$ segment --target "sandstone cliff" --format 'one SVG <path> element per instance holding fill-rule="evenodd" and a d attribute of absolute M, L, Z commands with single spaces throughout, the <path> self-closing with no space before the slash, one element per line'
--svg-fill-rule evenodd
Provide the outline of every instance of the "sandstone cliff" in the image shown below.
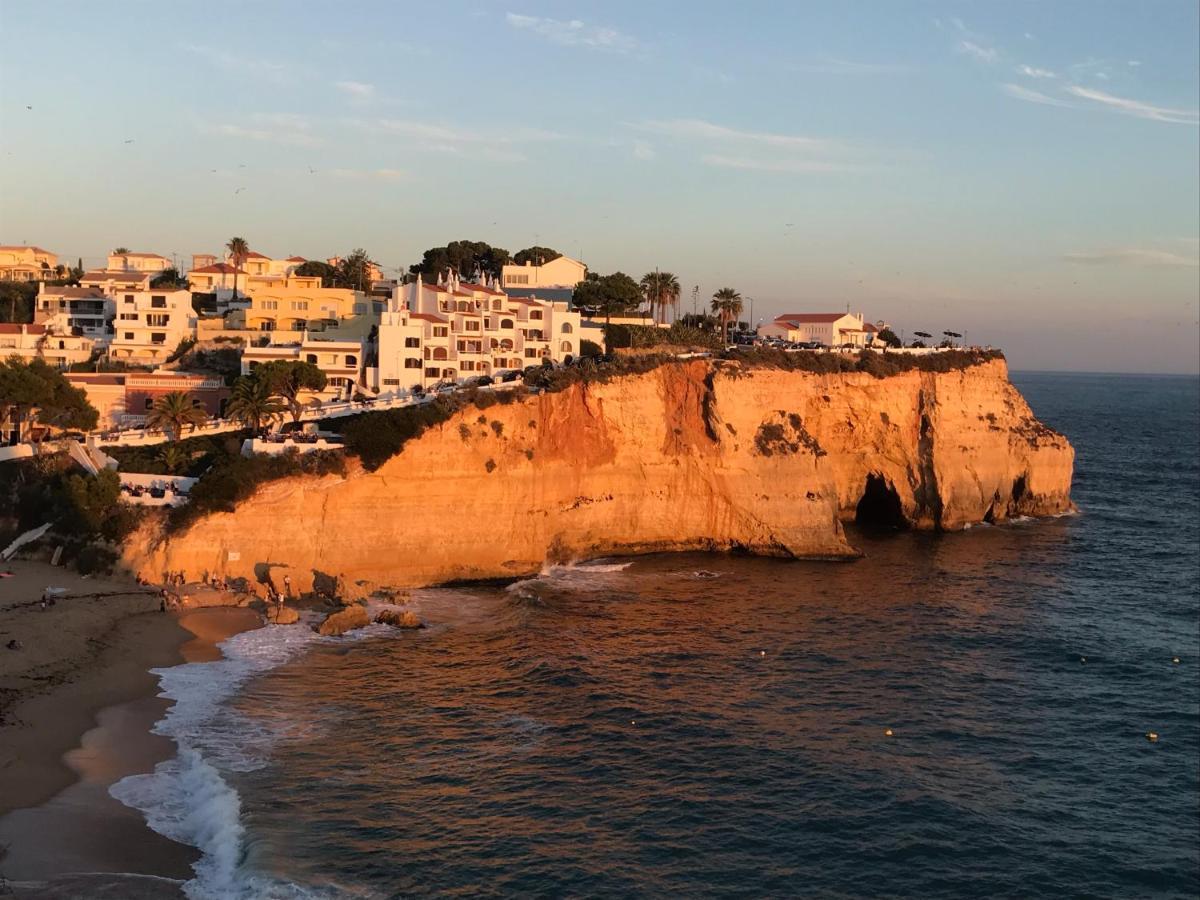
<path fill-rule="evenodd" d="M 205 516 L 183 533 L 166 536 L 155 526 L 142 530 L 126 548 L 126 563 L 152 581 L 168 570 L 257 578 L 267 566 L 288 571 L 296 588 L 306 589 L 323 576 L 339 578 L 350 593 L 467 579 L 515 577 L 539 571 L 546 562 L 665 550 L 738 548 L 777 556 L 844 557 L 858 553 L 846 541 L 840 521 L 860 516 L 925 529 L 956 530 L 970 523 L 1069 511 L 1073 451 L 1067 440 L 1039 423 L 1009 380 L 1002 359 L 947 373 L 909 372 L 878 379 L 864 373 L 821 375 L 698 361 L 664 366 L 647 374 L 582 385 L 485 410 L 469 409 L 415 439 L 373 473 L 351 461 L 348 476 L 299 477 L 268 483 L 235 512 Z"/>

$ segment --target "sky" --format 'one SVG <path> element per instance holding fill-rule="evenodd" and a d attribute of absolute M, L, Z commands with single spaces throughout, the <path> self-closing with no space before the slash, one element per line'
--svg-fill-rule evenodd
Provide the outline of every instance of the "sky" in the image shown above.
<path fill-rule="evenodd" d="M 65 2 L 0 0 L 0 154 L 0 243 L 32 243 L 95 266 L 115 246 L 179 256 L 217 251 L 236 234 L 267 255 L 323 258 L 361 246 L 392 273 L 419 260 L 422 250 L 458 239 L 482 240 L 511 251 L 538 243 L 584 260 L 593 272 L 671 270 L 683 284 L 683 311 L 727 284 L 746 298 L 746 317 L 850 309 L 903 331 L 964 332 L 970 342 L 1003 347 L 1015 369 L 1197 373 L 1200 369 L 1200 5 L 1195 0 L 1012 2 L 499 2 Z"/>

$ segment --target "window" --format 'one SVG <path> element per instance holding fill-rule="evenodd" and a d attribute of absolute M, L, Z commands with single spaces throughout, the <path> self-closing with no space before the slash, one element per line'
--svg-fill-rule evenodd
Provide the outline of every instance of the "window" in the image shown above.
<path fill-rule="evenodd" d="M 421 368 L 421 360 L 417 358 L 406 358 L 404 364 L 404 368 L 409 369 L 417 369 Z"/>
<path fill-rule="evenodd" d="M 518 284 L 525 285 L 529 284 L 529 276 L 526 274 L 510 274 L 505 277 L 505 283 L 511 285 Z"/>
<path fill-rule="evenodd" d="M 561 352 L 566 353 L 572 353 L 572 344 L 568 341 L 561 341 L 560 348 Z"/>
<path fill-rule="evenodd" d="M 573 333 L 573 329 L 570 323 L 564 322 L 561 328 L 561 333 L 565 334 L 569 334 Z"/>
<path fill-rule="evenodd" d="M 156 344 L 164 344 L 166 340 L 166 333 L 157 332 L 151 334 L 151 343 Z"/>
<path fill-rule="evenodd" d="M 124 332 L 124 340 L 131 341 L 134 339 L 134 332 Z"/>
<path fill-rule="evenodd" d="M 400 382 L 398 378 L 386 378 L 381 382 L 386 386 L 398 386 Z"/>
<path fill-rule="evenodd" d="M 134 312 L 132 313 L 121 313 L 119 317 L 122 321 L 123 320 L 137 321 L 138 317 L 138 313 Z"/>
<path fill-rule="evenodd" d="M 162 314 L 148 314 L 147 319 L 148 326 L 157 327 L 166 327 L 168 324 L 169 316 Z"/>
<path fill-rule="evenodd" d="M 448 328 L 445 326 L 435 326 L 433 330 L 433 337 L 448 337 Z"/>
<path fill-rule="evenodd" d="M 144 409 L 149 410 L 153 407 L 153 402 L 151 398 L 147 397 L 144 401 Z"/>
<path fill-rule="evenodd" d="M 124 304 L 131 304 L 135 303 L 135 299 L 133 295 L 125 295 L 124 300 Z"/>
<path fill-rule="evenodd" d="M 151 298 L 151 308 L 166 308 L 167 304 L 165 295 L 153 295 Z"/>
<path fill-rule="evenodd" d="M 512 319 L 502 319 L 500 323 L 500 329 L 510 329 L 514 328 L 514 323 Z"/>
<path fill-rule="evenodd" d="M 426 368 L 424 371 L 425 377 L 435 378 L 438 377 L 440 370 L 436 368 Z"/>
<path fill-rule="evenodd" d="M 465 330 L 468 331 L 474 331 L 478 332 L 480 329 L 480 322 L 473 320 L 467 320 L 464 322 Z"/>
<path fill-rule="evenodd" d="M 533 358 L 537 358 L 538 354 L 537 350 L 534 348 L 526 348 L 524 352 L 524 356 L 528 359 Z"/>
<path fill-rule="evenodd" d="M 272 300 L 265 300 L 261 302 L 261 307 L 265 310 L 278 310 L 278 301 Z"/>
<path fill-rule="evenodd" d="M 309 306 L 308 301 L 291 301 L 291 309 L 294 311 L 307 311 Z"/>
<path fill-rule="evenodd" d="M 306 354 L 306 362 L 316 365 L 318 362 L 318 358 L 316 354 L 309 353 L 311 354 Z"/>
<path fill-rule="evenodd" d="M 474 371 L 475 367 L 475 362 L 470 360 L 461 362 L 461 368 L 465 371 Z"/>
<path fill-rule="evenodd" d="M 534 320 L 540 320 L 543 318 L 543 314 L 541 310 L 535 310 L 530 311 L 529 319 Z"/>
<path fill-rule="evenodd" d="M 403 345 L 407 348 L 418 348 L 420 345 L 420 338 L 416 337 L 406 337 Z"/>
<path fill-rule="evenodd" d="M 367 313 L 367 308 L 366 304 L 358 303 L 353 304 L 353 313 L 356 315 L 361 315 Z"/>
<path fill-rule="evenodd" d="M 345 367 L 357 367 L 357 360 L 356 356 L 352 355 L 345 355 Z"/>

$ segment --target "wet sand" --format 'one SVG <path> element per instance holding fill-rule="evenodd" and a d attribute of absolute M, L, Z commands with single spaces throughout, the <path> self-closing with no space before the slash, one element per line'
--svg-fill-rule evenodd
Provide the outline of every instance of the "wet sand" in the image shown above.
<path fill-rule="evenodd" d="M 217 642 L 261 623 L 257 614 L 247 609 L 223 608 L 184 611 L 178 615 L 160 613 L 157 595 L 118 579 L 87 579 L 37 563 L 13 563 L 17 576 L 0 582 L 0 681 L 6 688 L 0 732 L 0 847 L 7 845 L 0 872 L 18 897 L 177 897 L 198 853 L 150 831 L 140 814 L 108 796 L 108 787 L 124 776 L 148 771 L 176 752 L 172 741 L 149 732 L 165 713 L 170 702 L 156 697 L 158 682 L 148 669 L 218 659 Z M 43 611 L 37 600 L 47 585 L 68 587 L 72 594 Z M 24 649 L 10 652 L 4 645 L 16 636 Z M 81 597 L 82 592 L 112 594 L 96 599 Z"/>

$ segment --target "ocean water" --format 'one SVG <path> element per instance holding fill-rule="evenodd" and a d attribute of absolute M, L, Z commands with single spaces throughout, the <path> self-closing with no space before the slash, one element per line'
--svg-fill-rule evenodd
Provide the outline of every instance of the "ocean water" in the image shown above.
<path fill-rule="evenodd" d="M 223 662 L 163 670 L 163 689 L 178 702 L 158 729 L 180 741 L 180 757 L 112 789 L 161 831 L 205 851 L 188 895 L 214 898 L 455 896 L 694 897 L 1193 897 L 1200 893 L 1200 382 L 1193 378 L 1020 374 L 1013 377 L 1043 421 L 1064 432 L 1077 448 L 1076 516 L 937 534 L 853 535 L 867 557 L 854 563 L 790 562 L 718 555 L 667 555 L 556 568 L 512 586 L 419 591 L 412 601 L 430 628 L 401 634 L 376 627 L 341 639 L 320 639 L 305 629 L 269 628 L 232 638 Z"/>

